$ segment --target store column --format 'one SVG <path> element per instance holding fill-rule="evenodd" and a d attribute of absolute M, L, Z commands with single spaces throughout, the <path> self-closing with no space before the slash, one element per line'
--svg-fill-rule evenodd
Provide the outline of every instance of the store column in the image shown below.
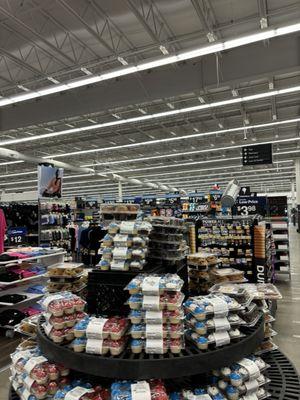
<path fill-rule="evenodd" d="M 300 158 L 296 158 L 295 161 L 295 165 L 296 183 L 296 201 L 297 217 L 296 219 L 298 223 L 297 233 L 298 232 L 300 233 L 300 192 Z"/>

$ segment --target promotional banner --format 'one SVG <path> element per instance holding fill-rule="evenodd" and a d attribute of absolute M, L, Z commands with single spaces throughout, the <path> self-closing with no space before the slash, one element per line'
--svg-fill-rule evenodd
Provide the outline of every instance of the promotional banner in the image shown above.
<path fill-rule="evenodd" d="M 62 194 L 62 188 L 63 168 L 57 168 L 50 166 L 42 165 L 38 165 L 38 198 L 61 198 Z"/>

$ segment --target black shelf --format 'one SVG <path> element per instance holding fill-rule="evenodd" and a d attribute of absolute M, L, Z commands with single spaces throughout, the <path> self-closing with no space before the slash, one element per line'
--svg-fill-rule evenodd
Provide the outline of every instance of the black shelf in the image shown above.
<path fill-rule="evenodd" d="M 262 355 L 262 357 L 271 367 L 266 372 L 271 381 L 268 386 L 268 391 L 270 392 L 272 400 L 300 400 L 300 381 L 299 376 L 294 366 L 286 356 L 278 350 L 276 350 Z M 177 384 L 176 380 L 172 380 L 172 390 L 180 390 L 191 385 L 191 378 L 180 380 Z M 9 393 L 8 400 L 20 400 L 19 396 L 15 392 L 12 388 Z M 197 380 L 198 385 L 199 387 L 199 382 Z M 192 378 L 193 381 L 196 380 Z"/>
<path fill-rule="evenodd" d="M 169 379 L 180 377 L 184 375 L 189 376 L 207 372 L 213 369 L 229 365 L 254 352 L 263 339 L 264 335 L 264 321 L 262 317 L 254 328 L 244 329 L 247 336 L 235 343 L 213 350 L 205 351 L 200 351 L 193 344 L 187 343 L 185 349 L 178 355 L 168 353 L 163 355 L 133 354 L 127 349 L 119 356 L 106 356 L 92 355 L 84 353 L 76 353 L 64 345 L 58 345 L 51 341 L 46 335 L 42 327 L 43 317 L 41 317 L 38 328 L 38 342 L 42 352 L 49 360 L 64 364 L 65 366 L 86 374 L 100 376 L 104 378 L 127 379 L 150 379 L 154 378 Z"/>

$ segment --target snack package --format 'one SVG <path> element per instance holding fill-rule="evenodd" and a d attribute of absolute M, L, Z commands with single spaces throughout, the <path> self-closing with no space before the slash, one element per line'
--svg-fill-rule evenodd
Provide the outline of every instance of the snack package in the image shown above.
<path fill-rule="evenodd" d="M 126 286 L 125 290 L 128 290 L 130 294 L 141 293 L 145 295 L 153 295 L 162 294 L 165 292 L 180 292 L 184 282 L 177 274 L 173 274 L 157 275 L 153 274 L 149 275 L 145 274 L 141 274 L 137 276 Z"/>

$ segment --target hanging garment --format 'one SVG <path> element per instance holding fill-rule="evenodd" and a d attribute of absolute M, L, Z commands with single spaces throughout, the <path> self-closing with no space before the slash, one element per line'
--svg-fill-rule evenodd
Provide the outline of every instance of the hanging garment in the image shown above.
<path fill-rule="evenodd" d="M 7 226 L 5 217 L 4 213 L 2 209 L 0 209 L 0 253 L 1 255 L 4 251 L 4 239 Z"/>

